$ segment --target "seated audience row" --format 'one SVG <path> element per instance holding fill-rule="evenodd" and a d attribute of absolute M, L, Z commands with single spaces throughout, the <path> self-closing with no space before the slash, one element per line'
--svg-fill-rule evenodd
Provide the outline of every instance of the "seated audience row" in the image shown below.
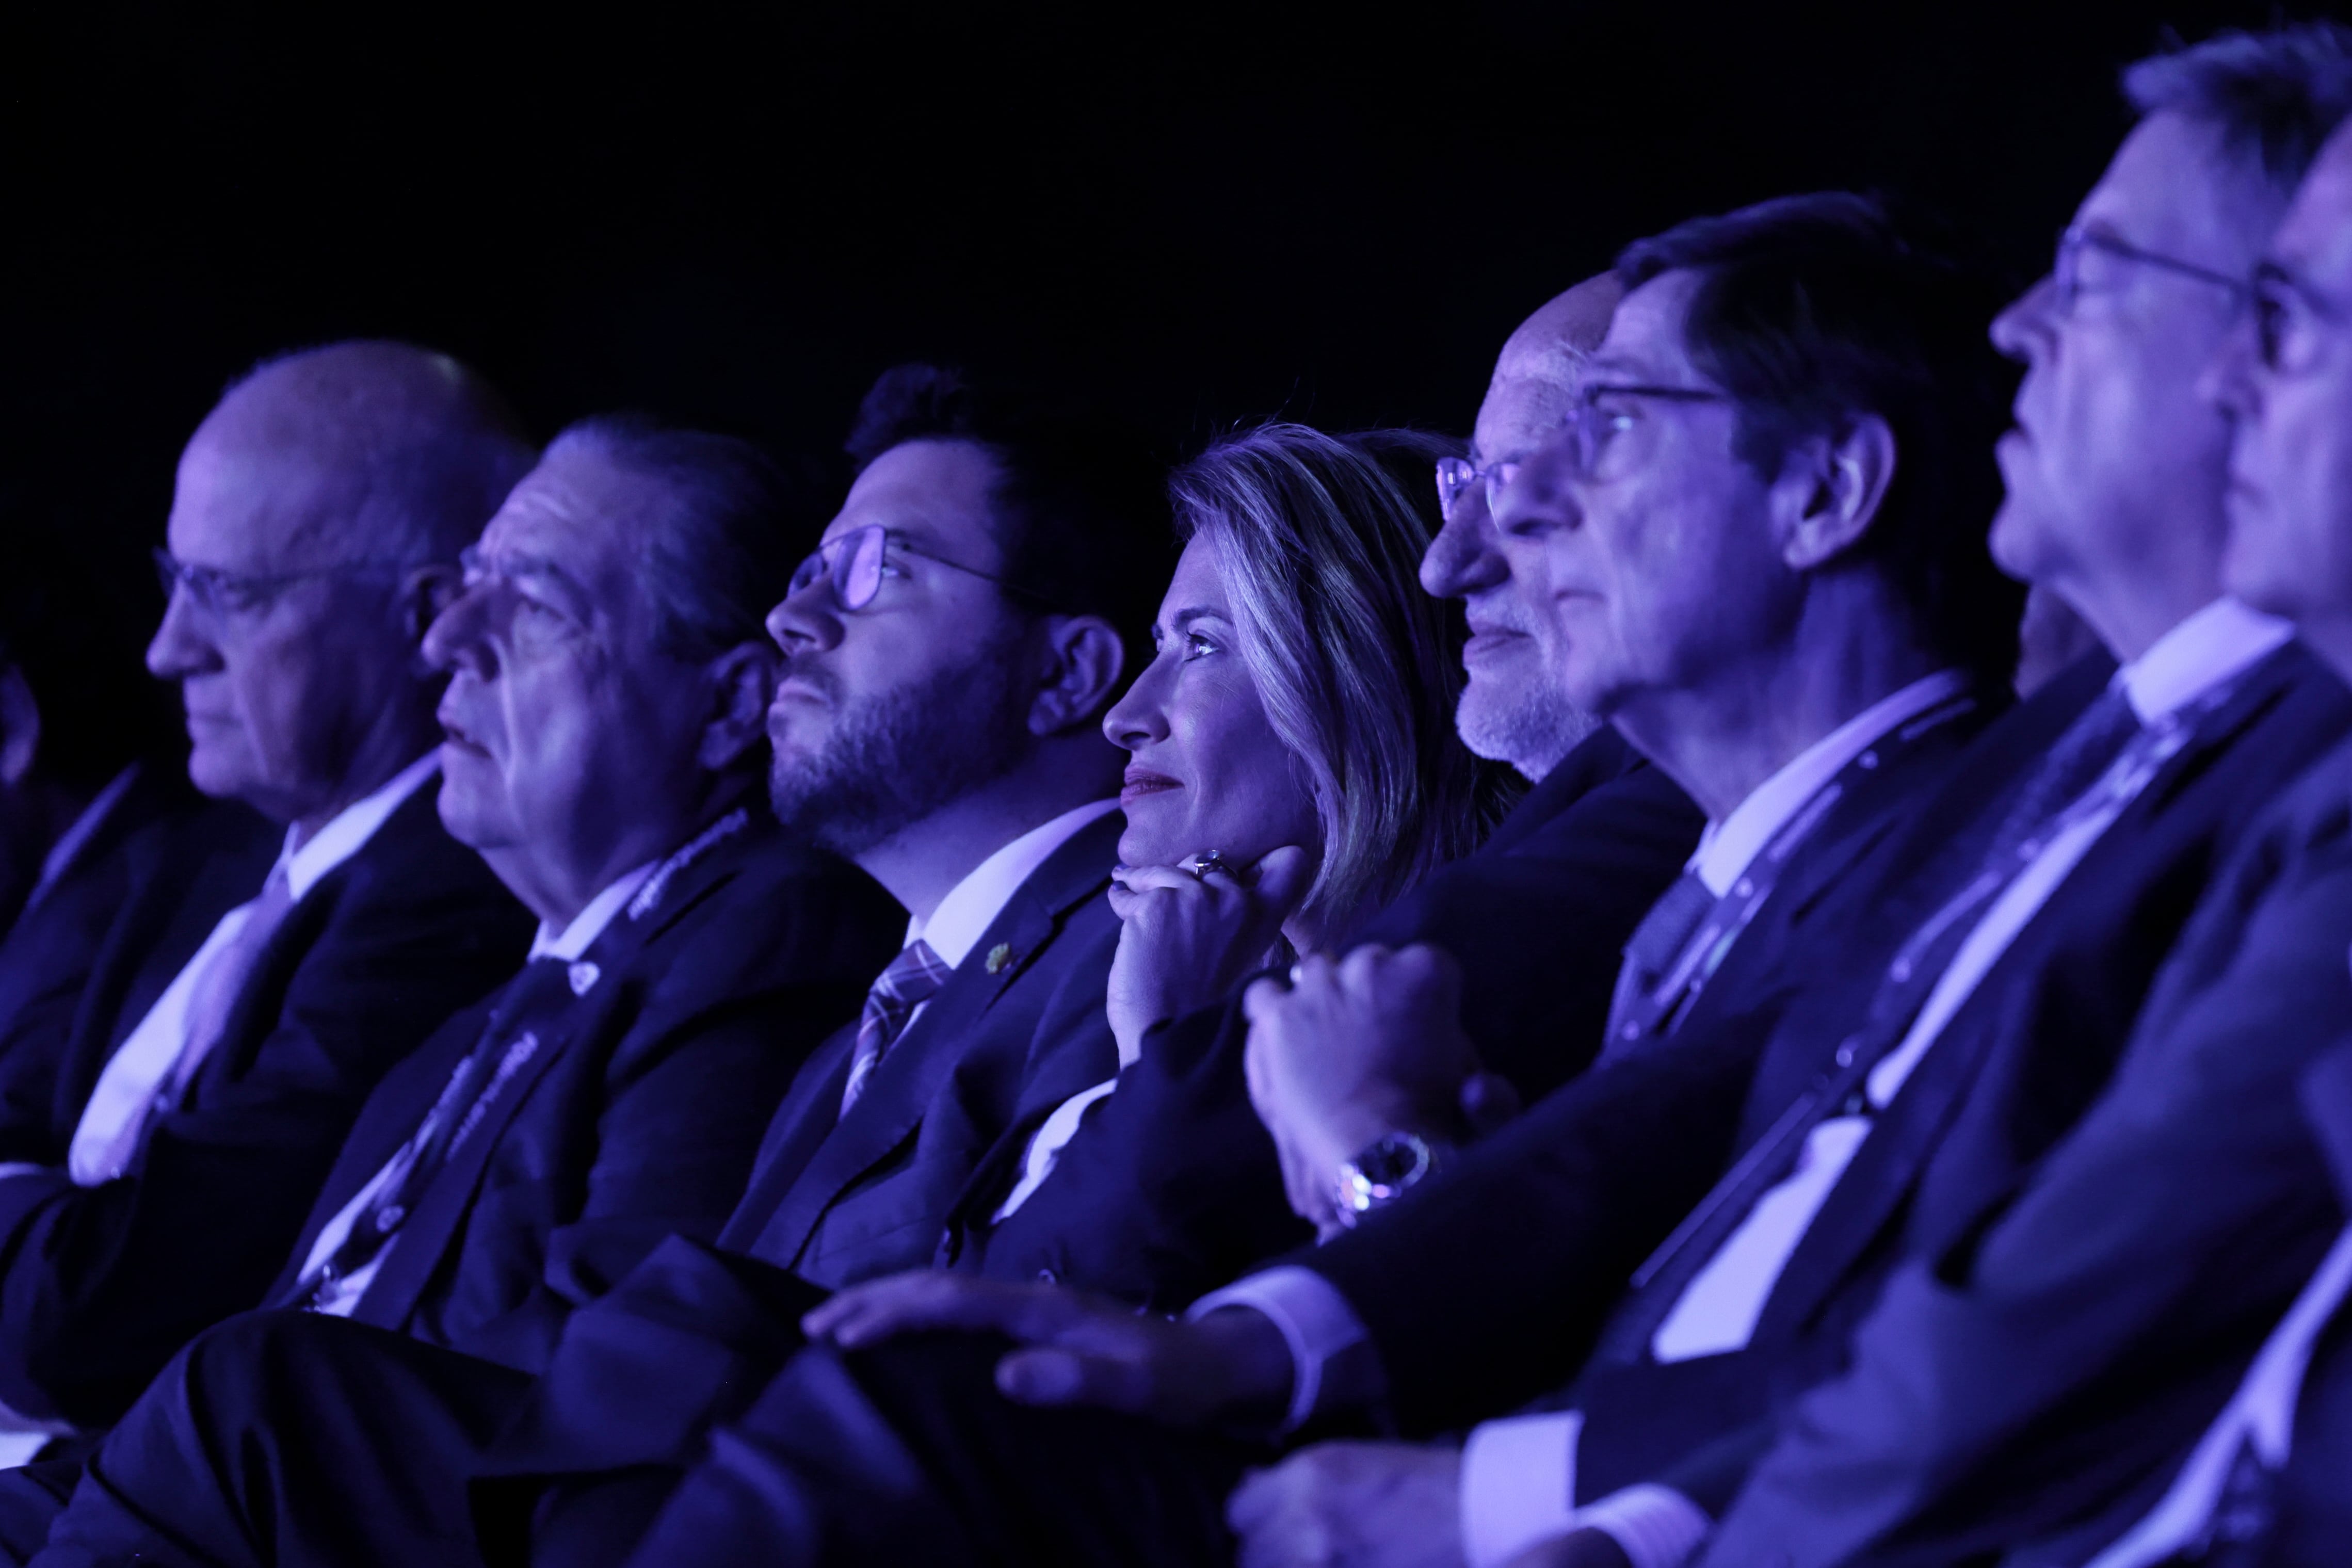
<path fill-rule="evenodd" d="M 854 420 L 855 483 L 822 533 L 779 471 L 741 442 L 624 418 L 588 419 L 534 453 L 494 393 L 440 354 L 352 342 L 268 361 L 230 389 L 182 455 L 150 669 L 182 690 L 193 795 L 148 767 L 106 780 L 37 769 L 39 693 L 0 661 L 0 775 L 12 922 L 0 957 L 0 1557 L 46 1564 L 1070 1562 L 1576 1565 L 2326 1563 L 2350 1540 L 2352 1008 L 2352 30 L 2314 24 L 2217 37 L 2126 73 L 2136 123 L 2036 285 L 2006 307 L 1875 198 L 1804 194 L 1675 226 L 1541 308 L 1505 345 L 1471 441 L 1273 424 L 1224 436 L 1173 468 L 1121 426 L 932 365 L 884 374 Z"/>

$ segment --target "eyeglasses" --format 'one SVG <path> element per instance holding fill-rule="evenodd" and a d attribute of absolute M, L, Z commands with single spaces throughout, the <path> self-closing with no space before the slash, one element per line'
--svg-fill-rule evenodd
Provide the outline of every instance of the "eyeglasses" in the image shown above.
<path fill-rule="evenodd" d="M 357 561 L 278 574 L 239 574 L 215 568 L 190 566 L 178 560 L 160 546 L 151 552 L 166 601 L 184 590 L 190 602 L 205 616 L 215 619 L 240 617 L 258 612 L 292 584 L 315 579 L 400 572 L 407 569 L 403 563 L 388 561 Z"/>
<path fill-rule="evenodd" d="M 995 584 L 1006 591 L 1042 603 L 1049 602 L 1045 596 L 995 574 L 986 572 L 911 546 L 881 525 L 868 525 L 845 533 L 822 546 L 801 563 L 791 580 L 787 595 L 796 596 L 822 580 L 828 580 L 835 606 L 844 612 L 860 612 L 875 600 L 885 577 L 903 575 L 889 559 L 892 552 L 919 558 Z"/>
<path fill-rule="evenodd" d="M 2076 226 L 2062 232 L 2057 244 L 2052 275 L 2057 309 L 2061 316 L 2070 312 L 2084 292 L 2105 292 L 2116 286 L 2099 259 L 2134 263 L 2216 287 L 2230 295 L 2233 308 L 2243 308 L 2254 298 L 2249 281 L 2137 246 L 2110 235 Z"/>
<path fill-rule="evenodd" d="M 2322 322 L 2341 326 L 2347 318 L 2344 309 L 2323 298 L 2277 263 L 2265 262 L 2258 268 L 2252 289 L 2254 330 L 2260 360 L 2264 368 L 2273 374 L 2295 374 L 2308 369 L 2316 358 L 2322 342 L 2317 328 Z"/>
<path fill-rule="evenodd" d="M 1634 383 L 1592 383 L 1581 388 L 1563 421 L 1560 438 L 1564 443 L 1572 477 L 1586 481 L 1604 477 L 1603 462 L 1613 441 L 1639 422 L 1630 409 L 1607 407 L 1605 399 L 1643 398 L 1693 404 L 1730 401 L 1727 394 L 1706 389 Z M 1505 459 L 1481 467 L 1461 458 L 1440 458 L 1436 467 L 1442 517 L 1449 521 L 1473 485 L 1483 483 L 1485 500 L 1490 513 L 1499 507 L 1501 497 L 1524 468 L 1526 459 Z"/>

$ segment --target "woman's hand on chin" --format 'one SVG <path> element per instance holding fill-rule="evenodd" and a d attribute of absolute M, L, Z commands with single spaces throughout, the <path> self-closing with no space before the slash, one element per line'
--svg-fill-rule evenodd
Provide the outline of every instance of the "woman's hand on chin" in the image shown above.
<path fill-rule="evenodd" d="M 1124 1064 L 1136 1061 L 1144 1034 L 1155 1024 L 1215 1003 L 1267 960 L 1313 881 L 1313 860 L 1305 849 L 1287 845 L 1272 851 L 1238 873 L 1219 864 L 1202 874 L 1167 865 L 1118 868 L 1108 895 L 1123 926 L 1109 980 L 1106 1009 Z"/>

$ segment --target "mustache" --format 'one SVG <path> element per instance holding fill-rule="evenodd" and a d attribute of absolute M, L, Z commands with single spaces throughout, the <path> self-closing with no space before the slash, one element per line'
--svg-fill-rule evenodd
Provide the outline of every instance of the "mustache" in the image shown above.
<path fill-rule="evenodd" d="M 814 689 L 829 701 L 838 703 L 844 695 L 842 681 L 836 674 L 814 662 L 787 662 L 778 680 L 779 688 L 786 681 L 796 681 Z"/>

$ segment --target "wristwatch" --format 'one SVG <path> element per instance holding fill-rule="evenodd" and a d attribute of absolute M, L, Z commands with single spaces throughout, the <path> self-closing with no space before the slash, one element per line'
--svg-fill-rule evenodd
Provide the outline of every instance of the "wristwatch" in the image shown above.
<path fill-rule="evenodd" d="M 1410 1132 L 1388 1132 L 1340 1166 L 1337 1186 L 1337 1216 L 1343 1226 L 1351 1229 L 1363 1215 L 1390 1203 L 1427 1176 L 1438 1165 L 1444 1147 Z"/>

